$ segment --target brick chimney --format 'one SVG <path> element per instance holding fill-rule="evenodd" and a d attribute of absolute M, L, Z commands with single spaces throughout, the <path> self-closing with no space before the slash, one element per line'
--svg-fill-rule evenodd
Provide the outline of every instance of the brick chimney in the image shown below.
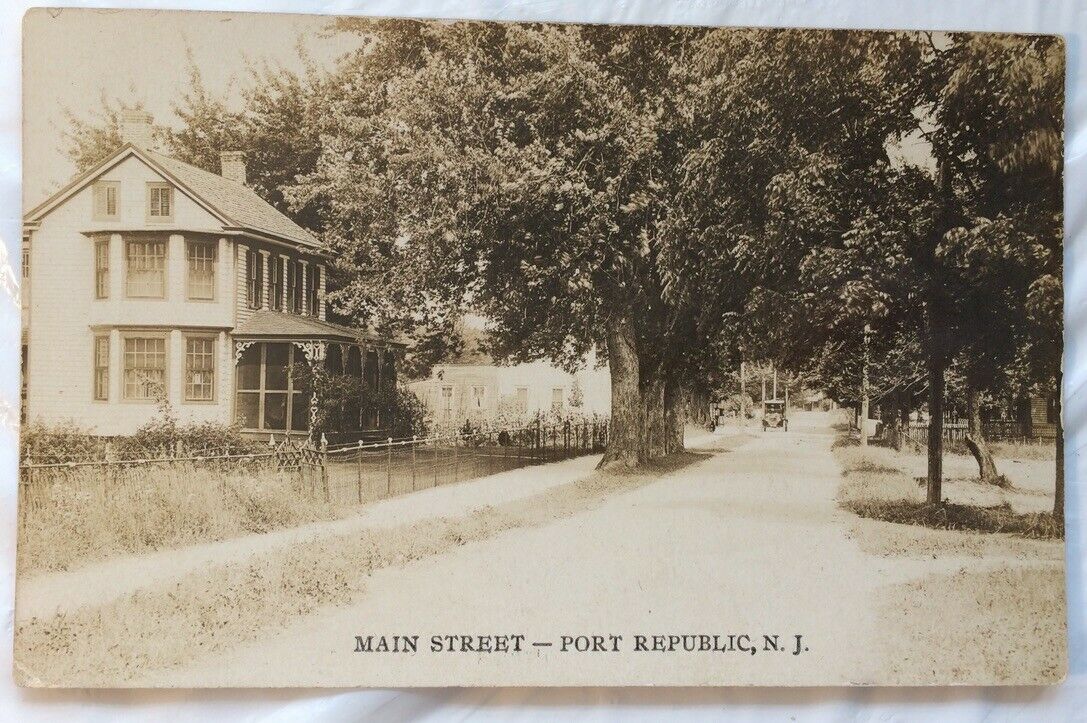
<path fill-rule="evenodd" d="M 123 109 L 121 115 L 121 136 L 123 142 L 132 144 L 140 148 L 149 149 L 153 146 L 152 125 L 152 114 L 139 109 Z"/>
<path fill-rule="evenodd" d="M 220 153 L 221 169 L 221 175 L 225 178 L 245 186 L 247 182 L 244 153 L 240 151 L 224 151 Z"/>

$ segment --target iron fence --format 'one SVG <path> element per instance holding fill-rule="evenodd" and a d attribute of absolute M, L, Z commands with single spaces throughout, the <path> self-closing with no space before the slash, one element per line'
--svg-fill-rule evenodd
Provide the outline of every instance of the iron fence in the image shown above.
<path fill-rule="evenodd" d="M 529 466 L 603 451 L 608 441 L 607 420 L 574 420 L 551 424 L 537 423 L 528 426 L 471 433 L 338 445 L 272 439 L 266 451 L 236 454 L 175 456 L 156 458 L 35 463 L 31 458 L 20 464 L 20 517 L 29 512 L 48 512 L 49 507 L 71 509 L 82 501 L 109 500 L 118 509 L 144 496 L 161 493 L 164 485 L 176 491 L 195 490 L 198 485 L 219 485 L 226 495 L 231 478 L 243 478 L 256 483 L 275 481 L 289 486 L 297 495 L 334 504 L 362 503 Z"/>

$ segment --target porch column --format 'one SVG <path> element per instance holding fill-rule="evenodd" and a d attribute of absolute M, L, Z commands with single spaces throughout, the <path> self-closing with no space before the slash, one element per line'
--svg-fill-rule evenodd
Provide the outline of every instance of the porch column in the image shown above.
<path fill-rule="evenodd" d="M 288 307 L 288 286 L 290 283 L 289 272 L 290 268 L 289 263 L 289 257 L 284 254 L 280 254 L 281 272 L 281 311 L 289 313 L 293 310 Z"/>
<path fill-rule="evenodd" d="M 301 281 L 301 296 L 300 311 L 301 315 L 305 316 L 309 314 L 308 293 L 308 261 L 304 260 L 300 260 L 301 268 Z"/>
<path fill-rule="evenodd" d="M 219 371 L 216 382 L 215 398 L 219 409 L 219 417 L 221 422 L 225 424 L 232 423 L 234 416 L 233 412 L 235 395 L 235 360 L 233 350 L 233 345 L 225 331 L 220 331 L 217 336 L 218 366 Z"/>
<path fill-rule="evenodd" d="M 318 318 L 323 321 L 326 320 L 326 303 L 325 299 L 327 287 L 326 270 L 325 265 L 319 265 L 316 267 L 319 274 L 318 305 Z"/>

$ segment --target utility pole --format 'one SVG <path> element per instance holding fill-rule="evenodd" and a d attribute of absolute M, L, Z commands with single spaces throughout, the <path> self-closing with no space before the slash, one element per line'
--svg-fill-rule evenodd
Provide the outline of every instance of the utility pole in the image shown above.
<path fill-rule="evenodd" d="M 862 375 L 861 384 L 861 405 L 859 425 L 860 437 L 860 446 L 867 446 L 867 423 L 869 412 L 869 343 L 871 330 L 870 325 L 866 323 L 864 328 L 863 341 Z"/>

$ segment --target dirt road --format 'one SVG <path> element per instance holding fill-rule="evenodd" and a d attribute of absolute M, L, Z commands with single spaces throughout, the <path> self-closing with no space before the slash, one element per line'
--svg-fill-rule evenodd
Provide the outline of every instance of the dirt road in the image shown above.
<path fill-rule="evenodd" d="M 540 526 L 508 530 L 449 552 L 374 572 L 361 599 L 349 606 L 319 611 L 223 654 L 195 658 L 186 666 L 153 672 L 140 682 L 188 686 L 257 684 L 330 685 L 437 682 L 451 668 L 461 682 L 519 683 L 527 680 L 554 685 L 692 682 L 783 684 L 866 683 L 877 679 L 886 662 L 880 656 L 876 594 L 891 574 L 887 561 L 864 553 L 847 536 L 849 521 L 833 502 L 840 475 L 829 451 L 833 438 L 829 416 L 797 414 L 788 432 L 752 430 L 753 438 L 732 451 L 715 451 L 716 437 L 700 440 L 707 458 L 642 487 L 611 496 L 596 508 Z M 523 653 L 444 652 L 431 652 L 431 636 L 525 635 Z M 651 649 L 654 635 L 720 636 L 709 645 L 729 651 L 667 653 L 635 650 L 640 635 Z M 420 636 L 416 654 L 355 652 L 356 636 Z M 562 636 L 622 636 L 618 652 L 562 652 Z M 779 636 L 781 651 L 768 650 L 764 636 Z M 796 635 L 801 635 L 801 653 L 795 656 Z"/>

